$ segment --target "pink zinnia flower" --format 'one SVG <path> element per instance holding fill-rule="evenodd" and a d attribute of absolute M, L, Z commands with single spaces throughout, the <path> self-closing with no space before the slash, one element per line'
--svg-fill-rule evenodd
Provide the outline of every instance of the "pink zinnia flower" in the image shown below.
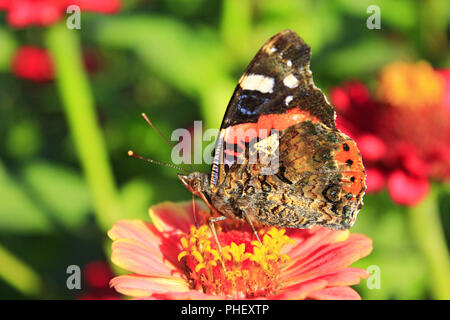
<path fill-rule="evenodd" d="M 209 228 L 204 224 L 209 216 L 204 207 L 197 206 L 196 210 L 201 226 L 197 230 L 192 219 L 192 203 L 182 204 L 165 203 L 150 208 L 151 224 L 138 220 L 126 220 L 117 222 L 108 233 L 113 242 L 111 260 L 118 266 L 133 273 L 119 276 L 111 280 L 111 286 L 124 295 L 144 299 L 356 299 L 360 299 L 358 293 L 348 286 L 359 283 L 362 278 L 367 278 L 368 274 L 366 270 L 349 267 L 354 262 L 370 253 L 372 249 L 372 241 L 365 236 L 344 231 L 335 231 L 319 227 L 307 230 L 293 229 L 288 230 L 266 227 L 258 231 L 263 243 L 259 243 L 246 225 L 238 221 L 225 221 L 216 223 L 223 254 L 219 253 Z"/>

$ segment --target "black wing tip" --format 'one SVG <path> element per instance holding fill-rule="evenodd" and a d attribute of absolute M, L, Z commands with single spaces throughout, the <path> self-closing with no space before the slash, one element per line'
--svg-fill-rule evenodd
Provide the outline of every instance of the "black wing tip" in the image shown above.
<path fill-rule="evenodd" d="M 271 39 L 279 37 L 296 37 L 300 38 L 296 32 L 291 29 L 285 29 L 281 31 L 274 35 Z"/>
<path fill-rule="evenodd" d="M 286 29 L 281 31 L 273 36 L 265 43 L 261 49 L 266 52 L 270 51 L 270 49 L 275 48 L 283 51 L 289 48 L 302 52 L 309 54 L 311 49 L 301 37 L 294 31 L 290 29 Z"/>
<path fill-rule="evenodd" d="M 281 31 L 272 37 L 272 39 L 279 39 L 284 38 L 282 39 L 287 39 L 290 41 L 299 42 L 306 45 L 306 44 L 303 38 L 299 36 L 296 32 L 291 29 L 286 29 L 282 31 Z"/>
<path fill-rule="evenodd" d="M 296 35 L 298 36 L 296 32 L 291 29 L 285 29 L 281 31 L 276 35 L 287 35 L 291 34 Z"/>

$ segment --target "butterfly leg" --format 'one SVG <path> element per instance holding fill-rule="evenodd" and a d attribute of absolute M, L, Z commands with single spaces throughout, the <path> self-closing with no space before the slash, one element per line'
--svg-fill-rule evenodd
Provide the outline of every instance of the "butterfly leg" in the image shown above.
<path fill-rule="evenodd" d="M 223 260 L 222 249 L 219 241 L 217 235 L 216 229 L 214 223 L 226 219 L 226 217 L 225 216 L 221 216 L 219 217 L 211 217 L 209 220 L 209 225 L 212 232 L 220 254 L 222 259 L 221 260 L 222 266 L 225 271 L 225 266 Z"/>
<path fill-rule="evenodd" d="M 198 230 L 198 225 L 196 217 L 196 213 L 195 196 L 193 192 L 192 194 L 192 203 L 193 215 L 195 226 Z"/>
<path fill-rule="evenodd" d="M 260 243 L 261 245 L 262 243 L 256 230 L 254 227 L 254 226 L 249 216 L 246 212 L 244 208 L 241 208 L 241 210 L 243 213 L 247 221 L 251 227 L 251 228 L 257 239 Z"/>

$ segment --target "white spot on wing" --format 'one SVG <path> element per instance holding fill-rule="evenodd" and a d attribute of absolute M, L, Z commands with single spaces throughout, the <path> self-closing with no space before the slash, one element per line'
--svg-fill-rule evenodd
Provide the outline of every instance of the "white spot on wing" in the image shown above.
<path fill-rule="evenodd" d="M 272 93 L 273 91 L 274 84 L 274 80 L 273 78 L 262 75 L 254 74 L 248 74 L 250 75 L 246 75 L 240 80 L 240 85 L 243 90 L 256 90 L 261 92 L 262 93 Z"/>
<path fill-rule="evenodd" d="M 286 62 L 288 67 L 292 67 L 292 61 L 291 60 L 287 60 L 287 62 Z"/>
<path fill-rule="evenodd" d="M 287 107 L 292 100 L 293 100 L 293 96 L 291 95 L 289 96 L 287 96 L 285 100 L 285 104 Z"/>
<path fill-rule="evenodd" d="M 297 78 L 291 73 L 292 74 L 287 75 L 283 80 L 284 85 L 290 88 L 294 88 L 298 86 L 299 82 Z"/>

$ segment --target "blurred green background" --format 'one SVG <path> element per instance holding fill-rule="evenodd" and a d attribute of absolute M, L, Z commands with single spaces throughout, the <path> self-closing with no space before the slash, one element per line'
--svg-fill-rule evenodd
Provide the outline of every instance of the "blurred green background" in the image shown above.
<path fill-rule="evenodd" d="M 148 220 L 147 207 L 158 202 L 188 200 L 192 197 L 177 178 L 175 170 L 131 159 L 126 154 L 130 149 L 156 160 L 170 162 L 171 148 L 141 119 L 140 112 L 146 112 L 160 131 L 168 135 L 176 128 L 191 128 L 194 120 L 204 120 L 204 128 L 217 128 L 239 77 L 260 46 L 271 36 L 284 29 L 294 29 L 312 48 L 312 69 L 316 83 L 325 92 L 347 80 L 358 79 L 372 87 L 380 68 L 392 61 L 425 59 L 438 69 L 450 66 L 448 46 L 450 7 L 447 1 L 389 1 L 239 0 L 161 0 L 157 1 L 123 0 L 120 13 L 109 16 L 82 12 L 81 30 L 68 30 L 63 23 L 45 28 L 12 29 L 6 22 L 5 11 L 0 15 L 0 299 L 20 298 L 69 299 L 78 297 L 90 289 L 83 285 L 82 290 L 67 290 L 67 265 L 86 266 L 90 261 L 108 260 L 109 243 L 105 231 L 118 219 L 138 218 Z M 429 299 L 438 297 L 432 283 L 428 264 L 409 217 L 411 210 L 394 204 L 385 191 L 375 195 L 366 195 L 364 207 L 352 231 L 366 234 L 374 240 L 373 254 L 357 263 L 358 267 L 379 266 L 381 273 L 381 288 L 369 290 L 364 279 L 357 289 L 364 299 Z M 54 58 L 57 80 L 37 83 L 18 78 L 11 71 L 11 61 L 15 51 L 24 44 L 47 48 Z M 448 193 L 437 194 L 438 213 L 449 245 L 450 203 Z M 370 30 L 366 28 L 367 6 L 377 4 L 381 10 L 381 30 Z M 80 65 L 82 51 L 94 58 L 95 72 L 85 73 Z M 196 165 L 197 170 L 208 171 L 208 165 Z"/>

